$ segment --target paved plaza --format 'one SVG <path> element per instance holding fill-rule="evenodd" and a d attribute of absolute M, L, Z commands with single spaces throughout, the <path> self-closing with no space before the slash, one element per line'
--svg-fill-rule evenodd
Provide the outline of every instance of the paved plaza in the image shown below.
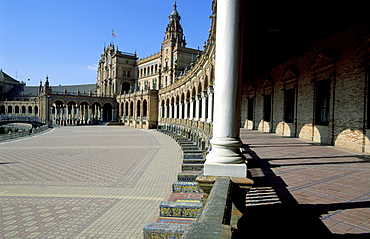
<path fill-rule="evenodd" d="M 0 143 L 0 238 L 141 238 L 141 230 L 146 222 L 154 221 L 158 213 L 158 208 L 161 201 L 166 199 L 171 191 L 171 185 L 177 178 L 177 174 L 181 169 L 182 154 L 178 145 L 169 137 L 156 131 L 140 130 L 123 126 L 74 126 L 57 128 L 44 133 L 30 137 Z"/>
<path fill-rule="evenodd" d="M 268 133 L 241 129 L 241 137 L 246 149 L 245 155 L 250 158 L 248 168 L 255 184 L 247 196 L 247 215 L 243 221 L 243 225 L 247 224 L 246 228 L 252 228 L 260 237 L 273 235 L 278 236 L 283 236 L 295 235 L 311 238 L 310 235 L 320 235 L 324 238 L 370 238 L 370 155 L 357 153 L 330 146 L 324 146 L 295 138 L 290 138 Z"/>

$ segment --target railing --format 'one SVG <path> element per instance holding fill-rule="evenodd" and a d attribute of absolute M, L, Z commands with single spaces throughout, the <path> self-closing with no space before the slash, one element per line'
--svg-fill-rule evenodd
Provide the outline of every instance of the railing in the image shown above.
<path fill-rule="evenodd" d="M 51 95 L 60 95 L 77 96 L 82 96 L 97 97 L 112 98 L 115 96 L 113 95 L 108 95 L 98 94 L 94 94 L 91 92 L 85 93 L 87 92 L 79 92 L 63 91 L 53 91 L 52 90 Z"/>
<path fill-rule="evenodd" d="M 45 124 L 45 120 L 39 119 L 38 117 L 29 115 L 17 115 L 1 114 L 0 117 L 0 123 L 4 123 L 7 122 L 11 123 L 12 122 L 33 122 L 43 124 Z"/>
<path fill-rule="evenodd" d="M 39 133 L 44 131 L 50 128 L 46 125 L 42 126 L 36 128 L 33 128 L 29 130 L 23 131 L 25 130 L 19 130 L 18 132 L 14 132 L 5 134 L 0 134 L 0 141 L 1 141 L 18 138 L 21 137 L 29 136 L 30 135 Z"/>

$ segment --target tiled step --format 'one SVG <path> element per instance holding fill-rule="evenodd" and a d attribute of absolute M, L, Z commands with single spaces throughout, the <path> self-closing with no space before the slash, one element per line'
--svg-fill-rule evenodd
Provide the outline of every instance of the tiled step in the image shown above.
<path fill-rule="evenodd" d="M 170 196 L 167 201 L 180 202 L 202 202 L 203 196 L 203 194 L 199 192 L 195 193 L 184 193 L 172 192 Z"/>
<path fill-rule="evenodd" d="M 206 159 L 203 158 L 199 159 L 183 159 L 183 164 L 204 164 L 205 160 Z"/>
<path fill-rule="evenodd" d="M 175 193 L 202 193 L 202 191 L 199 187 L 197 183 L 198 182 L 174 182 L 172 185 L 172 192 Z"/>
<path fill-rule="evenodd" d="M 198 171 L 183 171 L 178 174 L 178 181 L 186 182 L 195 181 L 196 177 L 198 176 L 200 172 Z"/>
<path fill-rule="evenodd" d="M 160 223 L 169 223 L 186 224 L 191 224 L 197 219 L 193 218 L 183 218 L 167 217 L 158 217 L 157 221 L 155 222 Z"/>
<path fill-rule="evenodd" d="M 199 212 L 201 211 L 202 207 L 202 202 L 195 200 L 193 201 L 195 202 L 191 202 L 185 201 L 186 202 L 178 201 L 175 202 L 171 201 L 162 201 L 159 206 L 160 210 L 160 217 L 170 217 L 191 218 L 196 218 Z"/>
<path fill-rule="evenodd" d="M 182 164 L 182 171 L 201 171 L 203 169 L 204 165 L 205 164 Z"/>
<path fill-rule="evenodd" d="M 144 226 L 143 231 L 143 238 L 146 239 L 158 238 L 171 239 L 180 239 L 185 231 L 188 227 L 191 224 L 185 223 L 187 224 L 175 223 L 148 223 Z"/>

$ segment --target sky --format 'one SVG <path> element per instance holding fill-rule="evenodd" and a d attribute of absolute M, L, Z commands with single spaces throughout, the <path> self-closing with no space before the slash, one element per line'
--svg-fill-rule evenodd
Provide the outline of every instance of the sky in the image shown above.
<path fill-rule="evenodd" d="M 96 84 L 96 74 L 97 66 L 104 47 L 112 42 L 120 51 L 134 53 L 135 51 L 140 59 L 159 52 L 161 43 L 165 35 L 164 32 L 169 21 L 168 17 L 173 9 L 174 0 L 35 0 L 0 0 L 0 68 L 7 74 L 20 81 L 24 81 L 28 86 L 39 85 L 40 80 L 44 82 L 48 74 L 50 85 Z M 207 40 L 211 22 L 209 18 L 211 14 L 211 6 L 212 0 L 177 0 L 177 9 L 181 17 L 181 22 L 187 42 L 187 47 L 203 49 L 202 45 Z M 112 29 L 117 37 L 112 38 Z"/>

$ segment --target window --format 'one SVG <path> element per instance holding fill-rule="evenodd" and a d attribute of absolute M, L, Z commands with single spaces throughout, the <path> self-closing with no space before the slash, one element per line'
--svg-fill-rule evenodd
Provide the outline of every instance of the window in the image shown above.
<path fill-rule="evenodd" d="M 248 109 L 247 113 L 248 111 L 247 119 L 249 120 L 253 120 L 254 116 L 254 98 L 248 98 Z"/>
<path fill-rule="evenodd" d="M 294 115 L 295 99 L 295 90 L 293 87 L 292 89 L 286 90 L 285 93 L 284 97 L 285 99 L 285 104 L 284 121 L 287 123 L 293 123 L 294 119 Z"/>
<path fill-rule="evenodd" d="M 330 81 L 331 80 L 327 79 L 326 80 L 322 80 L 317 82 L 316 85 L 316 93 L 315 116 L 315 124 L 320 125 L 328 125 L 329 123 L 329 111 L 330 91 Z"/>
<path fill-rule="evenodd" d="M 266 94 L 268 95 L 264 95 L 264 99 L 263 112 L 263 120 L 269 122 L 271 121 L 271 94 Z"/>

